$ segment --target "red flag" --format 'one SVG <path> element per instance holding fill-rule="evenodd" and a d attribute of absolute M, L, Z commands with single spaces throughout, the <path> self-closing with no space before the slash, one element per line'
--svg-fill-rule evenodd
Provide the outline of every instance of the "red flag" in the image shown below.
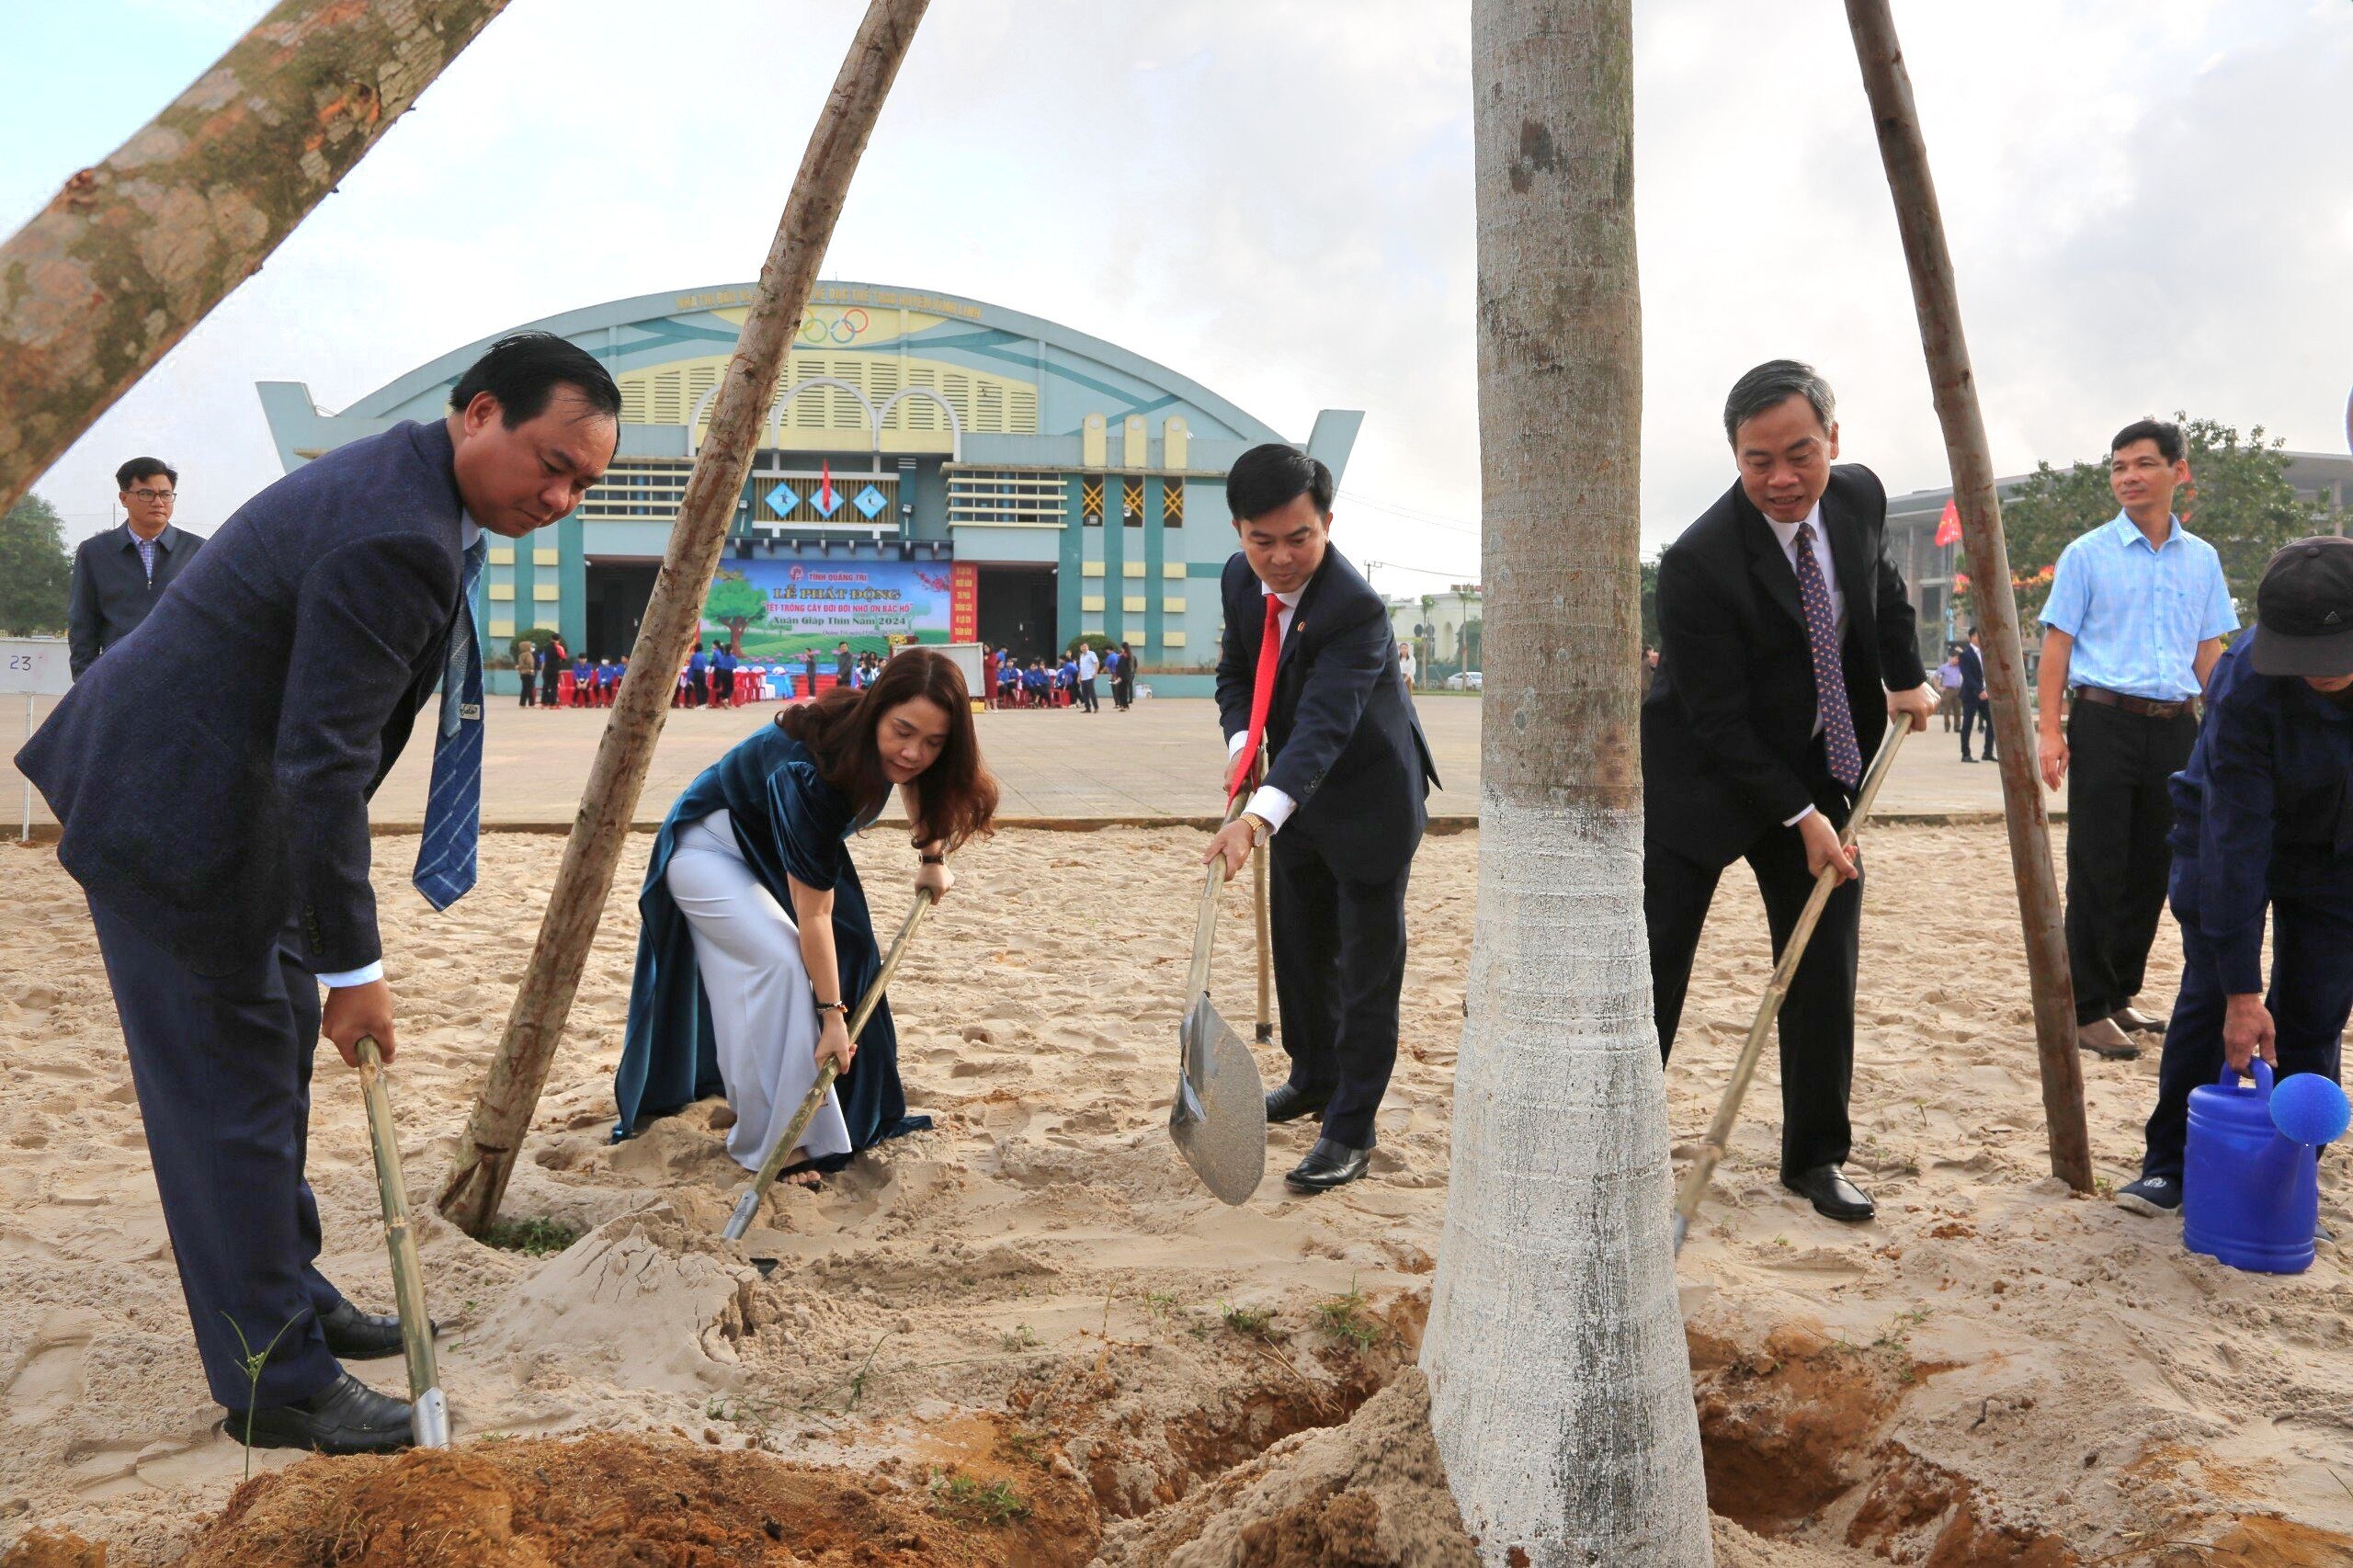
<path fill-rule="evenodd" d="M 1956 500 L 1949 499 L 1943 510 L 1934 541 L 1938 548 L 1947 547 L 1959 541 L 1961 537 L 1961 528 Z"/>
<path fill-rule="evenodd" d="M 821 464 L 821 489 L 817 505 L 822 515 L 829 516 L 835 505 L 834 489 L 830 478 L 830 463 L 828 459 Z"/>

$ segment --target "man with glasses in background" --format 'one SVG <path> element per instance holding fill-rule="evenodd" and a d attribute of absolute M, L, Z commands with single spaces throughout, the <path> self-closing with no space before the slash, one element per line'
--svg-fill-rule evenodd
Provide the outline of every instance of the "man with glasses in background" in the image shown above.
<path fill-rule="evenodd" d="M 69 615 L 69 664 L 77 680 L 104 650 L 124 640 L 146 617 L 170 583 L 192 562 L 204 540 L 170 524 L 176 497 L 176 472 L 158 459 L 142 456 L 123 464 L 116 474 L 127 521 L 84 541 L 77 549 L 73 572 Z"/>

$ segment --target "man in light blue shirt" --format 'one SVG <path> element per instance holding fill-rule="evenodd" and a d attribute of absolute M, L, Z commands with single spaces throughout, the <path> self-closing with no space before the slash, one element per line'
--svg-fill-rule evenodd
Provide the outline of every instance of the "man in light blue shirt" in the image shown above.
<path fill-rule="evenodd" d="M 2040 767 L 2048 788 L 2066 786 L 2069 814 L 2066 928 L 2082 1048 L 2106 1059 L 2129 1060 L 2140 1053 L 2132 1034 L 2163 1032 L 2165 1022 L 2132 1006 L 2165 902 L 2171 862 L 2169 778 L 2187 765 L 2199 731 L 2194 699 L 2238 620 L 2215 549 L 2185 529 L 2170 509 L 2175 490 L 2190 479 L 2182 431 L 2172 423 L 2143 419 L 2124 427 L 2110 444 L 2109 480 L 2122 510 L 2109 522 L 2073 541 L 2061 555 L 2042 618 L 2045 632 L 2039 682 Z"/>

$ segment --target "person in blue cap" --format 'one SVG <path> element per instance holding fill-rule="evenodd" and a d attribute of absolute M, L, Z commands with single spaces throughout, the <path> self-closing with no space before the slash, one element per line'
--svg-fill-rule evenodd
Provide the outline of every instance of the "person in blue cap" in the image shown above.
<path fill-rule="evenodd" d="M 2188 1098 L 2194 1087 L 2215 1083 L 2224 1063 L 2244 1071 L 2258 1054 L 2283 1078 L 2303 1072 L 2339 1077 L 2339 1037 L 2353 1008 L 2353 538 L 2318 537 L 2290 543 L 2268 562 L 2256 594 L 2256 627 L 2222 655 L 2205 684 L 2205 717 L 2187 767 L 2170 779 L 2176 814 L 2169 898 L 2181 929 L 2185 960 L 2180 993 L 2164 1039 L 2156 1106 L 2146 1125 L 2142 1176 L 2117 1192 L 2118 1204 L 2143 1215 L 2175 1214 L 2181 1206 Z M 2262 966 L 2267 910 L 2273 933 L 2273 968 L 2267 994 Z"/>

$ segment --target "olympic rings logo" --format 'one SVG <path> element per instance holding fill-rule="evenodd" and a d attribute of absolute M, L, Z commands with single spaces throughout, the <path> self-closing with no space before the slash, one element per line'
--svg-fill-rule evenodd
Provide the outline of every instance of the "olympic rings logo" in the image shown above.
<path fill-rule="evenodd" d="M 847 344 L 862 335 L 870 326 L 869 313 L 861 308 L 851 307 L 829 324 L 813 316 L 803 319 L 798 337 L 805 344 L 819 346 L 830 341 L 835 344 Z"/>

